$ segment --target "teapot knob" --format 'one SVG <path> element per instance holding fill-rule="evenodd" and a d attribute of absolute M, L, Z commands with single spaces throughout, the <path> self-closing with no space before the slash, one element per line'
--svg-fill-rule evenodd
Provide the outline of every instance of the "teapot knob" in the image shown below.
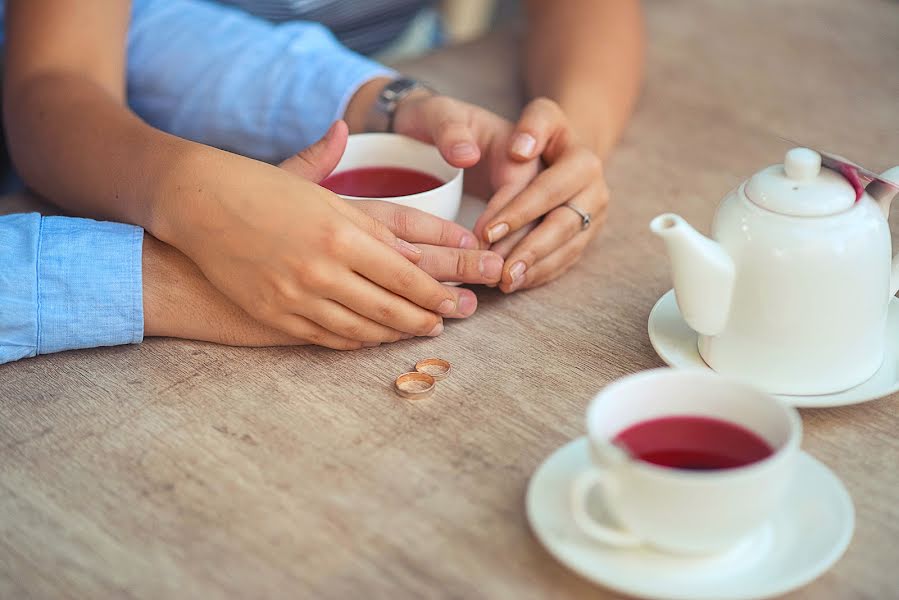
<path fill-rule="evenodd" d="M 816 178 L 820 172 L 822 159 L 819 153 L 807 148 L 795 148 L 788 151 L 785 156 L 784 167 L 787 176 L 791 179 L 799 181 L 806 181 Z"/>

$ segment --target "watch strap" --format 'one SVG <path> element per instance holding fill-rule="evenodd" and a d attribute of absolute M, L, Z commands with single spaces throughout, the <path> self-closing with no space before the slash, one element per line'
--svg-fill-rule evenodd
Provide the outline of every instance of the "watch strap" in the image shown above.
<path fill-rule="evenodd" d="M 394 124 L 396 112 L 401 101 L 414 91 L 423 90 L 434 92 L 433 88 L 418 80 L 407 77 L 399 77 L 387 83 L 379 93 L 371 112 L 367 129 L 376 132 L 394 132 Z"/>

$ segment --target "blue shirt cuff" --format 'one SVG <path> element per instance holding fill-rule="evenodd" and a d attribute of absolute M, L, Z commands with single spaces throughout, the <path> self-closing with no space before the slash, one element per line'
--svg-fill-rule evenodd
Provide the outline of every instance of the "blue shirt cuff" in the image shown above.
<path fill-rule="evenodd" d="M 61 217 L 43 217 L 39 240 L 37 269 L 37 307 L 38 323 L 37 352 L 43 354 L 72 349 L 138 343 L 143 339 L 142 262 L 143 229 L 125 224 Z"/>
<path fill-rule="evenodd" d="M 142 260 L 143 230 L 139 227 L 67 217 L 43 217 L 35 213 L 0 216 L 0 363 L 63 350 L 141 342 L 143 335 Z"/>

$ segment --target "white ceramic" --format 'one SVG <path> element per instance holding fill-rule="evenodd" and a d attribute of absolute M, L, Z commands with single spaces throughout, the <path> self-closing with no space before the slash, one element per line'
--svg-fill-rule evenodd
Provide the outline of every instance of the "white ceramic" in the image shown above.
<path fill-rule="evenodd" d="M 486 208 L 486 202 L 479 198 L 469 194 L 463 194 L 458 216 L 455 220 L 455 222 L 472 231 L 477 221 Z"/>
<path fill-rule="evenodd" d="M 849 494 L 837 477 L 822 464 L 803 452 L 799 452 L 794 479 L 785 500 L 767 522 L 745 541 L 728 552 L 708 557 L 689 557 L 660 552 L 648 547 L 622 549 L 595 542 L 581 532 L 571 516 L 568 493 L 576 477 L 590 466 L 589 441 L 583 436 L 567 444 L 550 455 L 531 478 L 526 497 L 526 513 L 535 535 L 550 553 L 563 564 L 589 580 L 624 594 L 660 600 L 752 600 L 780 596 L 808 583 L 828 570 L 841 556 L 850 542 L 854 526 L 854 510 Z M 589 508 L 598 515 L 604 507 L 598 502 Z M 697 506 L 698 511 L 706 510 L 707 502 Z"/>
<path fill-rule="evenodd" d="M 899 391 L 899 298 L 893 298 L 890 303 L 885 329 L 886 348 L 883 362 L 874 375 L 862 383 L 847 390 L 832 394 L 818 395 L 776 395 L 781 401 L 796 407 L 831 407 L 855 404 L 877 399 Z M 654 349 L 666 364 L 674 368 L 711 370 L 699 354 L 697 342 L 698 334 L 686 324 L 680 312 L 675 299 L 674 291 L 670 290 L 659 299 L 650 314 L 648 321 L 649 337 Z"/>
<path fill-rule="evenodd" d="M 577 478 L 572 489 L 571 514 L 584 533 L 603 543 L 626 547 L 648 544 L 673 553 L 706 554 L 718 552 L 734 546 L 761 526 L 779 506 L 790 483 L 801 439 L 801 421 L 796 410 L 752 387 L 709 372 L 657 369 L 629 376 L 609 385 L 594 398 L 587 411 L 587 428 L 594 464 Z M 706 416 L 740 425 L 762 437 L 775 451 L 770 457 L 743 467 L 708 471 L 674 469 L 622 457 L 621 452 L 609 453 L 611 442 L 617 434 L 637 423 L 651 419 L 675 415 Z M 591 489 L 599 493 L 621 527 L 613 528 L 590 517 L 587 507 Z"/>
<path fill-rule="evenodd" d="M 462 196 L 463 170 L 452 166 L 443 159 L 436 147 L 432 146 L 402 135 L 385 133 L 364 133 L 349 136 L 346 150 L 333 173 L 367 167 L 399 167 L 417 170 L 432 175 L 445 182 L 442 186 L 422 193 L 397 197 L 372 199 L 390 201 L 401 205 L 413 207 L 451 221 L 455 221 L 458 215 Z M 341 195 L 345 200 L 362 200 L 371 198 Z"/>
<path fill-rule="evenodd" d="M 784 164 L 765 168 L 727 195 L 718 209 L 712 228 L 712 240 L 703 236 L 674 214 L 663 214 L 652 221 L 651 229 L 665 241 L 671 261 L 677 302 L 686 322 L 699 333 L 699 353 L 712 369 L 726 375 L 739 376 L 772 393 L 820 395 L 848 389 L 870 378 L 883 362 L 885 342 L 883 334 L 890 299 L 899 288 L 899 260 L 891 257 L 891 243 L 887 217 L 896 189 L 880 185 L 877 199 L 866 193 L 857 201 L 853 187 L 840 174 L 822 167 L 819 153 L 798 147 L 787 153 Z M 881 176 L 899 182 L 899 166 Z"/>

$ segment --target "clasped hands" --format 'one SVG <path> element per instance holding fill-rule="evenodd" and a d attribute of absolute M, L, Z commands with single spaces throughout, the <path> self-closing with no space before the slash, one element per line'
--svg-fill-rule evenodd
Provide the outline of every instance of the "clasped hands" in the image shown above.
<path fill-rule="evenodd" d="M 608 196 L 599 158 L 578 140 L 557 104 L 541 98 L 528 105 L 515 125 L 481 108 L 447 97 L 417 92 L 402 102 L 394 119 L 396 132 L 436 145 L 449 163 L 466 168 L 465 191 L 490 200 L 473 231 L 418 210 L 380 201 L 347 202 L 317 185 L 338 164 L 348 133 L 345 123 L 337 121 L 320 141 L 275 167 L 231 155 L 215 174 L 228 194 L 212 196 L 204 207 L 170 207 L 162 238 L 192 259 L 213 286 L 274 335 L 251 337 L 276 343 L 311 343 L 338 349 L 351 349 L 418 336 L 440 335 L 444 318 L 464 318 L 474 313 L 478 301 L 471 290 L 443 285 L 440 281 L 495 285 L 505 293 L 541 285 L 561 275 L 578 260 L 603 223 Z M 584 231 L 578 213 L 563 206 L 568 202 L 592 216 L 593 224 Z M 201 157 L 186 169 L 210 167 L 209 162 Z"/>

